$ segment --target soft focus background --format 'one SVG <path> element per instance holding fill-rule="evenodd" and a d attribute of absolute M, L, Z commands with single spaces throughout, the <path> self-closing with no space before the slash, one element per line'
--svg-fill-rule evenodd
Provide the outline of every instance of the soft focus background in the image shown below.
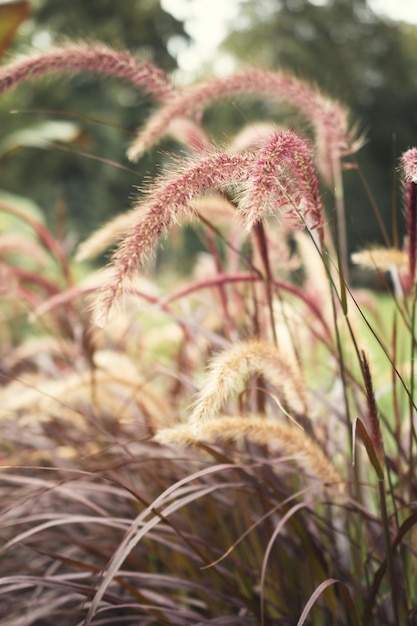
<path fill-rule="evenodd" d="M 351 107 L 352 117 L 366 135 L 367 143 L 359 154 L 360 167 L 369 187 L 357 183 L 358 171 L 348 172 L 345 178 L 349 244 L 351 251 L 368 243 L 386 243 L 386 238 L 402 240 L 401 190 L 396 181 L 397 156 L 417 142 L 417 8 L 414 2 L 381 0 L 237 0 L 226 2 L 199 0 L 148 0 L 144 1 L 76 0 L 64 5 L 58 0 L 35 0 L 24 2 L 0 3 L 0 17 L 3 57 L 33 47 L 41 49 L 63 39 L 98 39 L 136 51 L 139 56 L 150 58 L 174 76 L 176 82 L 182 85 L 213 73 L 224 74 L 246 65 L 288 69 L 311 80 Z M 128 86 L 88 77 L 27 83 L 3 97 L 0 104 L 0 193 L 31 198 L 32 209 L 45 215 L 49 225 L 70 247 L 110 217 L 128 208 L 135 190 L 154 169 L 154 154 L 132 167 L 124 155 L 132 133 L 149 113 L 152 103 Z M 249 118 L 261 119 L 272 112 L 250 104 L 217 109 L 215 120 L 208 111 L 205 121 L 213 132 L 221 128 L 220 142 L 246 123 Z M 375 202 L 386 229 L 385 235 L 370 205 Z M 160 150 L 174 150 L 177 146 L 165 143 Z M 273 112 L 279 122 L 280 112 Z"/>

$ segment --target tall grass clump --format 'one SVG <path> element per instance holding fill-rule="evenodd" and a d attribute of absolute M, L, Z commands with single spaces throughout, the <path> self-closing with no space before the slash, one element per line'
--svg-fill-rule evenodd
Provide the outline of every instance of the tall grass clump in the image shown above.
<path fill-rule="evenodd" d="M 417 198 L 417 148 L 411 148 L 399 160 L 407 231 L 402 249 L 369 248 L 355 252 L 351 262 L 383 276 L 386 288 L 382 295 L 355 289 L 350 282 L 343 187 L 344 170 L 357 165 L 361 140 L 346 108 L 305 81 L 282 72 L 251 70 L 180 89 L 150 64 L 97 44 L 79 43 L 17 59 L 0 69 L 0 92 L 45 75 L 97 72 L 107 79 L 126 80 L 155 98 L 156 108 L 133 141 L 127 154 L 134 161 L 169 135 L 181 146 L 177 155 L 164 154 L 160 175 L 143 187 L 132 208 L 83 241 L 75 254 L 40 221 L 27 215 L 11 201 L 0 204 L 2 214 L 13 215 L 21 226 L 17 233 L 4 227 L 0 237 L 1 317 L 1 403 L 0 623 L 5 625 L 174 624 L 274 625 L 283 624 L 400 626 L 417 622 L 416 404 L 415 399 Z M 252 122 L 219 145 L 204 126 L 204 109 L 230 97 L 268 100 L 271 122 Z M 200 240 L 200 251 L 180 273 L 175 266 L 176 255 L 183 255 L 183 226 Z M 277 127 L 272 115 L 283 104 L 292 106 L 303 120 L 299 128 Z M 91 259 L 112 248 L 109 266 L 96 271 Z M 166 253 L 159 255 L 160 243 L 168 240 Z"/>

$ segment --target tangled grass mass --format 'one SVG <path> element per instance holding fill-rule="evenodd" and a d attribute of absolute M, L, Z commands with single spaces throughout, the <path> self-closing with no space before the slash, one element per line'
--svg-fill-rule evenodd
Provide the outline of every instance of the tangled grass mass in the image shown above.
<path fill-rule="evenodd" d="M 164 152 L 160 173 L 144 186 L 130 210 L 111 221 L 70 251 L 42 222 L 11 201 L 0 201 L 0 213 L 19 229 L 3 227 L 0 236 L 1 335 L 0 446 L 0 622 L 1 626 L 162 625 L 403 625 L 417 623 L 417 448 L 415 395 L 417 203 L 417 148 L 408 149 L 399 162 L 407 233 L 402 247 L 366 248 L 348 257 L 343 179 L 345 169 L 359 167 L 355 154 L 363 142 L 345 107 L 306 82 L 285 73 L 250 70 L 180 89 L 154 65 L 100 44 L 79 44 L 21 57 L 0 68 L 0 93 L 15 88 L 23 81 L 87 72 L 126 82 L 155 99 L 155 109 L 131 142 L 127 155 L 133 162 L 169 137 L 180 147 L 176 155 Z M 219 145 L 205 128 L 205 110 L 231 98 L 267 102 L 272 122 L 253 121 Z M 202 247 L 185 272 L 175 270 L 175 255 L 183 244 L 184 226 L 196 232 Z M 382 278 L 384 294 L 353 288 L 350 278 L 352 263 Z M 300 127 L 277 126 L 272 115 L 284 104 L 297 111 Z M 110 264 L 97 270 L 91 260 L 112 249 Z M 168 241 L 168 250 L 160 260 L 160 243 Z"/>

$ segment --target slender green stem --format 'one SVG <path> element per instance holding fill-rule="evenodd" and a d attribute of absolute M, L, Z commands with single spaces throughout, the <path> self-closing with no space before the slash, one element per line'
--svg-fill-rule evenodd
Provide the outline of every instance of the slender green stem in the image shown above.
<path fill-rule="evenodd" d="M 341 262 L 342 273 L 343 273 L 346 283 L 349 283 L 348 245 L 347 242 L 347 232 L 344 199 L 343 179 L 340 158 L 338 155 L 334 155 L 332 160 L 333 170 L 335 203 L 336 211 L 335 215 L 337 232 L 337 240 L 335 244 L 339 251 Z"/>

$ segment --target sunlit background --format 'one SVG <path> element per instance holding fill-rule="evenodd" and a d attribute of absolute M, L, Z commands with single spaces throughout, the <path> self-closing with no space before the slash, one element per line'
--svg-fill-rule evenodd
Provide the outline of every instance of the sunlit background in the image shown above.
<path fill-rule="evenodd" d="M 186 30 L 192 38 L 192 42 L 188 47 L 176 40 L 174 48 L 181 71 L 181 76 L 185 79 L 192 79 L 204 63 L 211 62 L 215 73 L 226 74 L 234 69 L 235 65 L 232 58 L 218 50 L 219 45 L 229 30 L 239 27 L 241 20 L 239 10 L 242 0 L 162 0 L 161 4 L 166 10 L 185 23 Z M 393 20 L 417 23 L 417 2 L 413 0 L 369 0 L 368 4 L 378 15 Z M 326 0 L 312 0 L 310 4 L 321 5 L 325 4 Z"/>

